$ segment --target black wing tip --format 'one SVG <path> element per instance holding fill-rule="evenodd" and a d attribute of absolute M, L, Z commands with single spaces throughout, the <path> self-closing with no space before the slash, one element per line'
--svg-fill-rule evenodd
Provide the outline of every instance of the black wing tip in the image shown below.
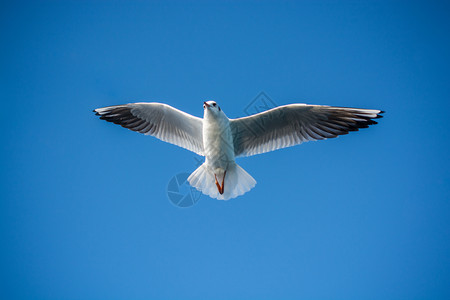
<path fill-rule="evenodd" d="M 95 115 L 100 116 L 102 115 L 97 111 L 98 107 L 97 109 L 94 109 L 91 111 L 95 113 Z"/>
<path fill-rule="evenodd" d="M 381 110 L 377 115 L 375 118 L 375 119 L 379 118 L 383 118 L 385 116 L 381 115 L 385 113 L 385 111 Z"/>

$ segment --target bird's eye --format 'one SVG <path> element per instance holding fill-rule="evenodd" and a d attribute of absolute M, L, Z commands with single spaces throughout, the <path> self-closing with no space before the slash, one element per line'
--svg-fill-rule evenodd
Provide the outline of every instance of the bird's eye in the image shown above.
<path fill-rule="evenodd" d="M 213 103 L 213 106 L 216 106 L 216 103 Z"/>

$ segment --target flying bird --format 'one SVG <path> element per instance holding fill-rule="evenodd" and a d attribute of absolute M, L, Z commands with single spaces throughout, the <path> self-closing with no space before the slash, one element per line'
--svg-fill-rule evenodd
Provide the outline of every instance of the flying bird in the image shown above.
<path fill-rule="evenodd" d="M 300 144 L 304 142 L 334 138 L 378 123 L 372 119 L 381 118 L 383 111 L 372 109 L 363 109 L 317 105 L 293 104 L 281 106 L 250 116 L 230 120 L 215 101 L 207 101 L 203 103 L 204 113 L 203 119 L 188 114 L 163 103 L 136 103 L 98 108 L 93 111 L 102 119 L 117 124 L 134 131 L 153 136 L 161 140 L 184 148 L 205 157 L 205 162 L 194 171 L 188 178 L 189 184 L 208 196 L 221 200 L 227 200 L 244 194 L 252 189 L 256 184 L 255 179 L 235 162 L 236 157 L 254 155 Z"/>

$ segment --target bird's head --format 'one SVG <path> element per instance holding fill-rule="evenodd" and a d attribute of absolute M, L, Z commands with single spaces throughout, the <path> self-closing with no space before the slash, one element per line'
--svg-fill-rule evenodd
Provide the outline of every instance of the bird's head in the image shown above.
<path fill-rule="evenodd" d="M 206 101 L 203 106 L 205 115 L 208 113 L 208 114 L 212 113 L 213 115 L 217 115 L 221 114 L 221 109 L 218 104 L 214 101 Z"/>

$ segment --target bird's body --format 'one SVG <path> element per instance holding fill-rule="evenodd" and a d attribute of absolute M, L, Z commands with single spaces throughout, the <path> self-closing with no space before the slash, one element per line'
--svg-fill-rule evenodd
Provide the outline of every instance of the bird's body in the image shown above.
<path fill-rule="evenodd" d="M 248 173 L 235 163 L 234 139 L 229 120 L 222 110 L 212 101 L 204 102 L 203 135 L 203 140 L 205 161 L 188 179 L 189 183 L 196 188 L 211 197 L 224 200 L 236 197 L 245 193 L 255 186 L 256 182 Z"/>
<path fill-rule="evenodd" d="M 203 140 L 205 159 L 206 164 L 213 169 L 220 169 L 225 170 L 230 163 L 234 163 L 235 159 L 232 134 L 229 120 L 224 113 L 214 113 L 205 109 L 205 114 L 203 120 Z"/>
<path fill-rule="evenodd" d="M 224 187 L 226 172 L 229 167 L 235 165 L 235 158 L 233 144 L 233 138 L 230 127 L 229 120 L 223 113 L 212 113 L 209 109 L 205 109 L 205 114 L 203 120 L 203 140 L 205 159 L 205 165 L 210 173 L 214 174 L 215 178 L 215 182 L 218 189 L 219 194 L 224 194 Z"/>
<path fill-rule="evenodd" d="M 294 104 L 282 106 L 254 115 L 237 119 L 229 119 L 214 101 L 204 102 L 204 115 L 203 119 L 192 116 L 165 104 L 157 103 L 136 103 L 100 108 L 94 110 L 101 118 L 138 132 L 154 136 L 162 140 L 185 148 L 205 157 L 205 163 L 199 167 L 189 176 L 188 180 L 191 185 L 210 197 L 225 200 L 244 194 L 255 186 L 256 181 L 234 161 L 237 156 L 249 156 L 295 145 L 307 141 L 331 138 L 364 128 L 377 123 L 371 119 L 381 118 L 382 111 L 378 110 L 348 108 L 301 104 Z"/>

